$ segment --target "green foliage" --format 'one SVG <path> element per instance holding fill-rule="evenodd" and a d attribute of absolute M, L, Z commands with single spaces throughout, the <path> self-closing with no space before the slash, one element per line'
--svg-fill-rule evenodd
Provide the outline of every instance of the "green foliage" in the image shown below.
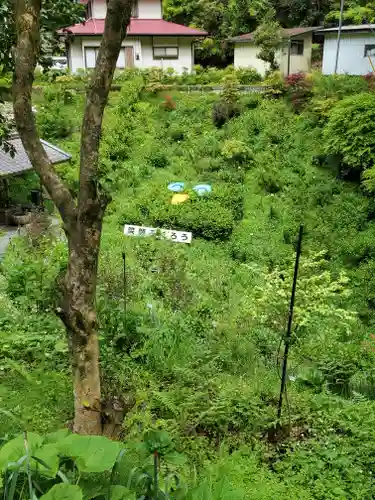
<path fill-rule="evenodd" d="M 275 19 L 275 11 L 271 8 L 265 15 L 261 23 L 254 32 L 254 43 L 259 49 L 258 57 L 269 64 L 271 71 L 277 70 L 278 65 L 276 59 L 276 51 L 281 47 L 282 43 L 281 26 Z"/>
<path fill-rule="evenodd" d="M 246 145 L 246 144 L 241 141 L 236 140 L 228 140 L 224 142 L 221 152 L 221 155 L 227 160 L 231 162 L 242 164 L 249 162 L 251 158 L 251 153 L 250 149 Z"/>
<path fill-rule="evenodd" d="M 52 64 L 51 54 L 61 49 L 61 44 L 57 30 L 63 27 L 72 25 L 82 21 L 85 13 L 83 6 L 67 0 L 58 0 L 57 2 L 46 0 L 41 7 L 40 26 L 39 32 L 41 40 L 41 48 L 38 59 L 41 65 L 48 67 Z M 0 64 L 3 71 L 11 70 L 13 66 L 12 55 L 12 49 L 15 44 L 15 21 L 13 11 L 13 5 L 6 1 L 2 0 L 0 4 Z"/>
<path fill-rule="evenodd" d="M 78 485 L 72 485 L 64 483 L 60 483 L 53 486 L 46 494 L 41 497 L 41 500 L 82 500 L 83 498 L 82 492 Z"/>
<path fill-rule="evenodd" d="M 214 103 L 212 114 L 212 119 L 215 126 L 219 129 L 223 127 L 226 122 L 240 114 L 240 108 L 238 104 L 239 99 L 239 95 L 237 90 L 231 80 L 226 82 L 226 83 L 222 93 L 220 101 Z"/>
<path fill-rule="evenodd" d="M 63 109 L 58 103 L 54 102 L 55 103 L 47 104 L 38 110 L 37 118 L 37 122 L 40 134 L 45 139 L 62 139 L 67 137 L 73 132 L 73 122 Z"/>
<path fill-rule="evenodd" d="M 220 102 L 234 102 L 241 112 L 218 129 L 212 124 L 212 109 L 218 94 L 172 91 L 151 93 L 146 90 L 148 76 L 136 69 L 118 76 L 126 81 L 120 94 L 112 92 L 106 113 L 102 144 L 100 186 L 113 197 L 104 222 L 97 297 L 103 395 L 107 417 L 113 400 L 124 408 L 125 418 L 119 433 L 126 443 L 109 445 L 101 439 L 87 443 L 74 436 L 49 437 L 34 453 L 51 466 L 50 471 L 31 461 L 40 497 L 63 479 L 51 473 L 59 471 L 83 492 L 83 498 L 155 498 L 155 460 L 157 454 L 159 497 L 189 499 L 264 499 L 373 498 L 375 489 L 372 477 L 374 448 L 373 424 L 375 387 L 373 339 L 375 292 L 375 249 L 374 202 L 355 184 L 342 181 L 323 148 L 322 127 L 346 98 L 369 89 L 364 78 L 308 76 L 312 92 L 297 115 L 282 97 L 286 82 L 274 73 L 279 100 L 264 99 L 263 94 L 240 95 L 237 91 L 238 72 L 197 68 L 196 78 L 216 80 L 227 85 Z M 61 427 L 72 415 L 68 353 L 63 327 L 53 314 L 66 257 L 65 240 L 46 237 L 15 240 L 2 261 L 0 289 L 0 426 L 3 444 L 24 428 L 42 434 Z M 282 415 L 283 435 L 273 447 L 264 440 L 275 424 L 279 387 L 280 342 L 286 328 L 298 226 L 303 223 L 305 228 L 288 371 L 287 402 Z M 152 238 L 131 238 L 123 236 L 123 223 L 137 223 L 151 227 L 193 230 L 192 245 L 182 245 Z M 79 157 L 79 134 L 74 134 L 58 143 L 73 154 L 72 164 L 58 166 L 65 179 L 76 180 Z M 168 184 L 174 181 L 184 182 L 189 201 L 172 206 Z M 62 103 L 63 110 L 78 118 L 82 111 L 79 96 Z M 212 185 L 212 194 L 199 198 L 192 188 L 201 182 Z M 154 81 L 177 82 L 175 73 L 154 71 Z M 60 84 L 35 98 L 37 107 L 60 90 Z M 169 94 L 177 106 L 167 114 L 161 105 Z M 65 441 L 66 451 L 57 453 L 55 442 Z M 95 472 L 115 459 L 112 471 Z M 163 168 L 152 167 L 151 158 L 162 159 Z M 65 456 L 74 448 L 75 465 Z M 126 257 L 124 290 L 122 251 Z M 127 450 L 116 458 L 115 448 Z M 181 75 L 181 81 L 189 82 L 190 75 Z M 26 477 L 20 469 L 18 481 Z M 23 491 L 28 496 L 28 480 Z"/>
<path fill-rule="evenodd" d="M 340 155 L 344 163 L 353 169 L 362 170 L 373 166 L 375 158 L 373 152 L 375 144 L 374 140 L 375 122 L 375 95 L 371 93 L 366 93 L 344 99 L 333 108 L 330 114 L 328 122 L 324 129 L 323 136 L 325 143 L 325 148 L 326 152 Z"/>

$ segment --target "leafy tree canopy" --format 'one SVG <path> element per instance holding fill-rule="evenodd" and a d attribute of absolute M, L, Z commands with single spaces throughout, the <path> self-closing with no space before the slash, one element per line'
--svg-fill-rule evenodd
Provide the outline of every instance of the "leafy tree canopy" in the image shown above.
<path fill-rule="evenodd" d="M 83 20 L 84 16 L 84 6 L 71 0 L 46 0 L 42 2 L 40 37 L 41 39 L 41 44 L 40 63 L 46 67 L 50 61 L 50 56 L 59 49 L 60 45 L 59 37 L 56 31 L 60 28 L 74 24 Z M 12 69 L 12 52 L 15 42 L 15 25 L 13 15 L 12 0 L 0 0 L 0 66 L 3 71 L 8 71 Z"/>

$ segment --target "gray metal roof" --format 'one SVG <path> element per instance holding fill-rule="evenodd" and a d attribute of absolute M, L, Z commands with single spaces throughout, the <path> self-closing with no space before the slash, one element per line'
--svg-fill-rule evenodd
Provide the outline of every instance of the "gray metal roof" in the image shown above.
<path fill-rule="evenodd" d="M 7 141 L 15 147 L 15 156 L 12 158 L 9 153 L 5 153 L 0 147 L 0 177 L 19 174 L 32 169 L 32 166 L 19 136 L 15 136 Z M 44 140 L 41 141 L 48 157 L 52 164 L 56 164 L 68 161 L 72 156 Z"/>
<path fill-rule="evenodd" d="M 375 24 L 365 24 L 361 25 L 352 25 L 342 26 L 342 31 L 360 32 L 364 31 L 375 32 Z M 338 27 L 334 27 L 330 28 L 321 29 L 317 32 L 323 34 L 328 32 L 334 32 L 338 31 Z"/>

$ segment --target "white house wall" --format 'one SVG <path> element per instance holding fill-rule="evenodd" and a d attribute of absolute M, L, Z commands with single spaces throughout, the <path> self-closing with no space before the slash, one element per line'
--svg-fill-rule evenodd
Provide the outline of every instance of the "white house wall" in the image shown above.
<path fill-rule="evenodd" d="M 96 19 L 104 19 L 106 16 L 106 0 L 93 0 L 92 5 L 92 17 Z"/>
<path fill-rule="evenodd" d="M 256 57 L 261 50 L 252 43 L 237 43 L 235 44 L 234 55 L 234 64 L 236 68 L 245 67 L 243 68 L 250 67 L 256 69 L 263 77 L 269 68 L 269 64 Z M 308 72 L 311 68 L 312 38 L 311 32 L 297 37 L 293 37 L 293 40 L 304 40 L 304 51 L 303 55 L 297 55 L 291 54 L 290 59 L 290 66 L 289 73 Z M 288 47 L 286 46 L 276 53 L 276 60 L 283 75 L 288 75 Z"/>
<path fill-rule="evenodd" d="M 83 58 L 82 47 L 82 41 L 80 37 L 75 37 L 70 43 L 68 55 L 68 64 L 69 68 L 72 72 L 76 72 L 76 71 L 85 67 Z"/>
<path fill-rule="evenodd" d="M 153 60 L 153 37 L 140 37 L 126 38 L 122 44 L 123 47 L 130 46 L 134 47 L 134 67 L 143 68 L 157 67 L 165 69 L 172 67 L 176 72 L 181 73 L 185 71 L 191 72 L 193 65 L 193 55 L 192 46 L 193 38 L 177 37 L 155 37 L 155 45 L 164 46 L 179 44 L 179 58 L 168 60 Z M 101 37 L 80 37 L 76 36 L 70 44 L 69 59 L 69 68 L 73 73 L 79 70 L 85 69 L 84 51 L 85 47 L 99 47 L 101 39 Z"/>
<path fill-rule="evenodd" d="M 304 50 L 303 55 L 291 54 L 290 57 L 290 63 L 289 74 L 293 74 L 301 72 L 306 72 L 310 71 L 311 67 L 312 47 L 312 33 L 306 33 L 308 34 L 293 37 L 292 40 L 304 40 Z M 288 75 L 288 49 L 286 46 L 283 50 L 282 64 L 280 67 L 284 75 Z"/>
<path fill-rule="evenodd" d="M 264 76 L 269 67 L 269 65 L 257 57 L 260 49 L 253 44 L 249 43 L 236 43 L 234 51 L 234 66 L 237 68 L 246 68 L 250 67 L 255 69 L 259 73 Z"/>
<path fill-rule="evenodd" d="M 163 69 L 172 68 L 179 73 L 183 73 L 184 71 L 191 72 L 193 67 L 193 61 L 192 38 L 178 37 L 179 59 L 163 60 L 153 60 L 153 41 L 152 37 L 142 37 L 141 45 L 142 45 L 142 68 L 158 67 Z M 155 37 L 155 45 L 168 45 L 168 37 Z M 173 39 L 177 39 L 175 37 L 171 37 L 173 44 Z"/>
<path fill-rule="evenodd" d="M 138 0 L 138 17 L 141 19 L 162 19 L 162 11 L 161 0 Z"/>
<path fill-rule="evenodd" d="M 368 58 L 364 56 L 365 49 L 365 45 L 375 45 L 375 34 L 367 33 L 342 33 L 338 63 L 338 68 L 337 72 L 341 74 L 364 75 L 373 72 Z M 334 74 L 337 45 L 337 33 L 325 35 L 323 54 L 323 59 L 322 70 L 323 74 Z"/>
<path fill-rule="evenodd" d="M 162 13 L 161 0 L 138 0 L 138 17 L 142 19 L 162 19 Z M 100 19 L 104 19 L 106 15 L 106 0 L 93 0 L 92 10 L 92 14 L 93 18 Z"/>

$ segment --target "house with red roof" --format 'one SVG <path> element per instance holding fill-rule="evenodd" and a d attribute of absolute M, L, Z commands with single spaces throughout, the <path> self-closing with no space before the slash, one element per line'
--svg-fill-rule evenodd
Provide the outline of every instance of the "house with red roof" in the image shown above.
<path fill-rule="evenodd" d="M 179 73 L 186 71 L 191 73 L 194 63 L 194 40 L 208 35 L 204 31 L 165 21 L 162 16 L 162 0 L 135 0 L 132 18 L 128 28 L 127 35 L 123 42 L 117 64 L 117 69 L 134 68 L 147 68 L 156 67 L 164 69 L 172 68 Z M 106 0 L 80 0 L 86 3 L 87 13 L 87 18 L 84 23 L 73 25 L 63 30 L 69 34 L 68 41 L 68 67 L 73 73 L 80 69 L 87 70 L 94 69 L 103 31 L 106 13 Z"/>
<path fill-rule="evenodd" d="M 283 43 L 279 50 L 276 51 L 275 58 L 281 72 L 285 76 L 300 72 L 308 72 L 311 68 L 311 64 L 313 33 L 319 28 L 309 27 L 299 27 L 288 29 L 282 29 L 281 32 Z M 234 37 L 228 40 L 234 45 L 234 65 L 238 68 L 246 68 L 251 67 L 258 71 L 263 77 L 270 68 L 268 63 L 266 63 L 258 57 L 260 49 L 254 44 L 254 33 L 249 33 Z"/>

